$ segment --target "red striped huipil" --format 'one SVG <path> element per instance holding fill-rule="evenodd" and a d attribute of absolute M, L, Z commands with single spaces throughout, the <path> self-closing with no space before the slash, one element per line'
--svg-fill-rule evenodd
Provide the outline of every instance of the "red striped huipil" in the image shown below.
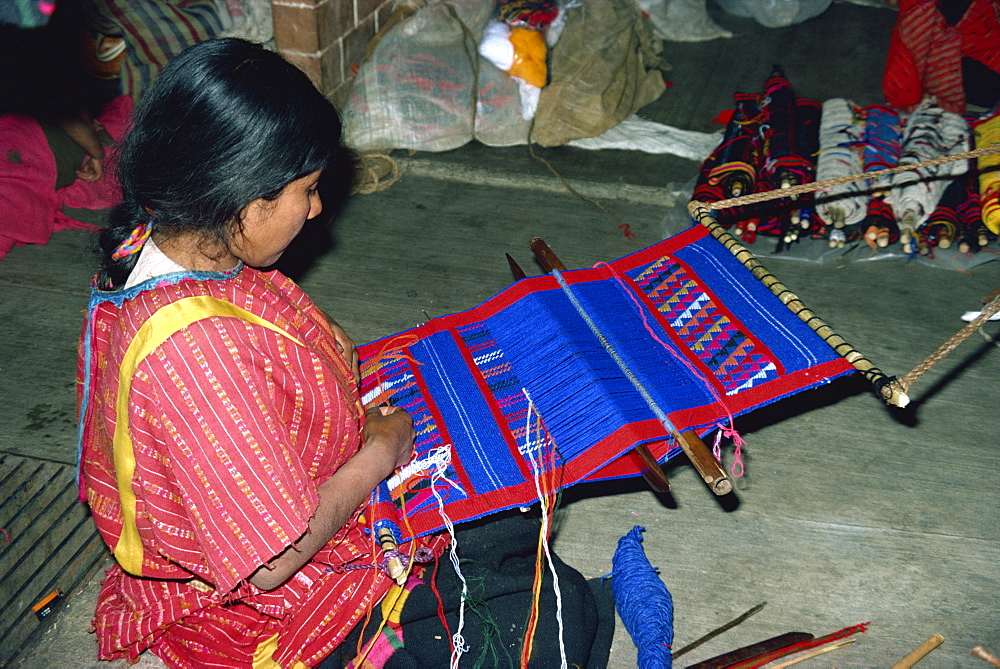
<path fill-rule="evenodd" d="M 260 592 L 246 578 L 303 535 L 318 503 L 317 487 L 360 448 L 360 405 L 357 390 L 323 315 L 299 287 L 283 275 L 244 268 L 227 273 L 183 273 L 156 278 L 126 291 L 94 292 L 83 336 L 78 374 L 81 400 L 81 489 L 105 542 L 114 547 L 122 533 L 123 517 L 112 452 L 119 367 L 136 330 L 160 307 L 186 297 L 204 295 L 222 299 L 275 324 L 299 342 L 237 317 L 213 317 L 199 320 L 177 332 L 141 360 L 132 377 L 128 414 L 134 457 L 135 522 L 142 545 L 142 579 L 131 575 L 116 564 L 107 574 L 98 599 L 95 623 L 101 659 L 124 658 L 133 661 L 147 648 L 176 668 L 250 666 L 259 642 L 279 634 L 273 660 L 283 667 L 317 664 L 384 595 L 392 583 L 380 569 L 342 570 L 343 564 L 374 564 L 380 556 L 357 515 L 304 567 L 282 587 Z"/>

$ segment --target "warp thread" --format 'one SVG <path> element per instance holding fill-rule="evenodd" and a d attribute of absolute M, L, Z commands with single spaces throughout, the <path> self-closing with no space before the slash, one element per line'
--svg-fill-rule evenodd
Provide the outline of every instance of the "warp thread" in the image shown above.
<path fill-rule="evenodd" d="M 728 418 L 728 424 L 717 423 L 716 428 L 720 429 L 716 435 L 712 453 L 718 462 L 722 463 L 721 442 L 722 436 L 731 439 L 735 446 L 734 461 L 731 468 L 731 475 L 737 478 L 744 476 L 745 469 L 742 459 L 742 447 L 747 445 L 735 428 L 733 415 L 720 394 L 716 391 L 715 387 L 694 364 L 673 347 L 666 344 L 656 333 L 650 325 L 646 317 L 646 311 L 641 305 L 626 282 L 626 278 L 611 265 L 603 262 L 597 262 L 594 267 L 605 267 L 612 272 L 612 276 L 625 295 L 630 299 L 641 319 L 645 328 L 652 338 L 657 342 L 694 376 L 702 381 L 705 387 L 710 391 L 719 407 L 725 412 Z M 680 443 L 676 443 L 675 447 L 680 447 Z"/>
<path fill-rule="evenodd" d="M 612 591 L 618 613 L 637 648 L 637 666 L 641 669 L 663 668 L 668 669 L 672 667 L 671 645 L 673 640 L 673 605 L 670 593 L 648 560 L 642 547 L 642 533 L 645 527 L 635 526 L 630 532 L 620 539 L 613 558 Z"/>

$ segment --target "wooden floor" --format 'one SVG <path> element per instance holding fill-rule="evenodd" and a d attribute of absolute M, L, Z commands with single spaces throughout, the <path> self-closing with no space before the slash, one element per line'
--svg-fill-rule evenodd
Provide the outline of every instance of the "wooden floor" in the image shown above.
<path fill-rule="evenodd" d="M 761 613 L 683 658 L 685 665 L 794 629 L 820 636 L 852 624 L 872 623 L 855 645 L 812 661 L 812 666 L 888 667 L 935 632 L 946 640 L 920 667 L 982 667 L 968 650 L 979 643 L 1000 654 L 1000 525 L 997 521 L 999 351 L 995 343 L 977 334 L 913 387 L 914 404 L 905 411 L 889 409 L 855 377 L 785 400 L 740 419 L 746 469 L 733 495 L 716 499 L 682 461 L 670 467 L 673 495 L 656 496 L 638 481 L 574 488 L 564 498 L 554 545 L 562 557 L 589 577 L 608 574 L 617 540 L 637 524 L 645 527 L 644 548 L 674 596 L 676 649 L 765 600 Z M 542 235 L 570 268 L 616 258 L 661 239 L 670 198 L 604 198 L 608 185 L 634 185 L 646 193 L 688 182 L 698 166 L 690 161 L 616 151 L 594 152 L 561 148 L 543 153 L 582 190 L 591 182 L 607 207 L 629 224 L 638 239 L 629 242 L 603 212 L 571 195 L 538 186 L 548 173 L 521 148 L 493 149 L 472 145 L 447 154 L 407 157 L 412 171 L 388 191 L 351 200 L 331 228 L 313 227 L 288 267 L 312 297 L 362 343 L 393 333 L 435 316 L 471 308 L 510 283 L 504 252 L 510 252 L 530 274 L 539 272 L 526 247 L 531 236 Z M 12 457 L 71 464 L 74 458 L 72 419 L 74 352 L 92 266 L 85 233 L 65 232 L 43 247 L 18 248 L 0 263 L 0 374 L 6 411 L 0 414 L 0 451 Z M 730 104 L 733 91 L 759 89 L 774 63 L 782 63 L 799 94 L 820 99 L 844 95 L 862 103 L 878 102 L 881 65 L 894 15 L 882 9 L 836 3 L 821 19 L 780 31 L 765 31 L 749 21 L 720 18 L 738 37 L 703 45 L 669 44 L 664 55 L 674 66 L 673 85 L 643 115 L 683 128 L 710 132 L 710 120 Z M 835 329 L 889 373 L 904 374 L 962 325 L 958 317 L 1000 284 L 1000 262 L 987 263 L 968 274 L 899 261 L 806 263 L 768 256 L 762 261 Z M 96 668 L 94 640 L 86 633 L 98 582 L 93 578 L 57 613 L 48 632 L 19 658 L 24 667 L 47 667 L 63 662 Z M 619 624 L 612 652 L 611 667 L 635 667 L 635 647 Z M 1000 337 L 1000 325 L 993 323 L 984 335 Z M 59 485 L 72 487 L 64 472 Z"/>

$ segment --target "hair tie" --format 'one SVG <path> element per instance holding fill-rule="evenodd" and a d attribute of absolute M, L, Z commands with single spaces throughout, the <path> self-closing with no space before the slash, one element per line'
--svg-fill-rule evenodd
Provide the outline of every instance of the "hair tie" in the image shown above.
<path fill-rule="evenodd" d="M 138 225 L 131 233 L 114 251 L 111 255 L 112 260 L 119 260 L 138 252 L 149 237 L 151 233 L 153 225 L 152 218 L 148 222 Z"/>

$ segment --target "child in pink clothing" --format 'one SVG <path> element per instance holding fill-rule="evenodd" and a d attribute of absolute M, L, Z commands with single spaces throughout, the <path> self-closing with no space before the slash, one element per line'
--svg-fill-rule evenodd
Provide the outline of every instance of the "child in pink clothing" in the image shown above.
<path fill-rule="evenodd" d="M 131 98 L 121 96 L 111 101 L 95 119 L 93 125 L 81 119 L 62 122 L 59 128 L 52 126 L 54 133 L 64 132 L 84 150 L 84 158 L 75 171 L 75 178 L 68 186 L 60 183 L 57 161 L 42 124 L 30 116 L 19 114 L 0 114 L 0 259 L 15 245 L 47 243 L 54 231 L 65 229 L 95 229 L 92 225 L 76 220 L 65 213 L 63 208 L 99 210 L 115 205 L 120 199 L 119 189 L 114 176 L 114 151 L 105 149 L 97 140 L 101 128 L 114 143 L 120 140 L 132 109 Z M 87 127 L 94 128 L 94 132 L 86 133 Z"/>

